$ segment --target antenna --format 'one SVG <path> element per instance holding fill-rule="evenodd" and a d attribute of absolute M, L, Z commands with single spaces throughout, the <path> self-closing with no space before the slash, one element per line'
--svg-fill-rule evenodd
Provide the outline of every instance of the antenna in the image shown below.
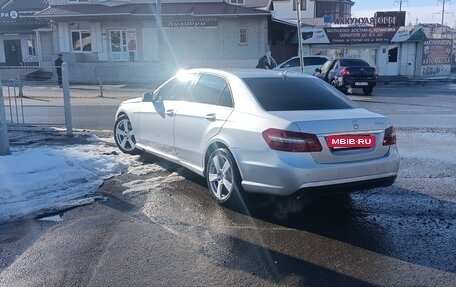
<path fill-rule="evenodd" d="M 404 3 L 408 3 L 408 1 L 406 0 L 395 0 L 394 3 L 395 5 L 396 3 L 399 4 L 400 9 L 398 10 L 401 11 L 402 11 L 402 4 Z"/>

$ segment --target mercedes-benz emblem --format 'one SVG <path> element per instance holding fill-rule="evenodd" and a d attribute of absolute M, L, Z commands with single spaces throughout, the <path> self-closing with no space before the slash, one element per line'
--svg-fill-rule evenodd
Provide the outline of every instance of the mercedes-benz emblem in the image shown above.
<path fill-rule="evenodd" d="M 359 127 L 359 123 L 355 120 L 352 121 L 353 127 L 354 129 L 358 129 Z"/>

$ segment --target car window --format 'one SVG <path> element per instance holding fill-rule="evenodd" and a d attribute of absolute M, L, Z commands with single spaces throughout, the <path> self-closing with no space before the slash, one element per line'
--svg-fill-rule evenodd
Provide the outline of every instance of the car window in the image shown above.
<path fill-rule="evenodd" d="M 217 76 L 207 74 L 203 74 L 200 78 L 196 84 L 193 89 L 193 101 L 196 102 L 215 105 L 219 102 L 219 98 L 227 85 L 226 80 L 222 78 Z"/>
<path fill-rule="evenodd" d="M 326 58 L 320 57 L 305 57 L 304 60 L 304 65 L 307 66 L 313 65 L 314 66 L 320 66 L 324 64 L 327 60 Z"/>
<path fill-rule="evenodd" d="M 192 99 L 191 87 L 196 78 L 196 74 L 185 74 L 177 76 L 169 82 L 158 91 L 158 100 L 182 100 L 191 101 Z"/>
<path fill-rule="evenodd" d="M 369 64 L 363 60 L 359 59 L 343 59 L 341 60 L 340 61 L 340 66 L 348 67 L 353 66 L 369 66 Z"/>
<path fill-rule="evenodd" d="M 313 110 L 344 109 L 349 109 L 357 107 L 357 105 L 323 82 L 314 78 L 300 78 L 288 77 L 272 78 L 245 78 L 243 79 L 254 95 L 262 107 L 267 111 Z"/>
<path fill-rule="evenodd" d="M 329 60 L 325 62 L 321 68 L 322 72 L 325 72 L 329 70 L 331 65 L 333 61 Z"/>
<path fill-rule="evenodd" d="M 227 85 L 220 96 L 218 103 L 219 106 L 232 107 L 233 107 L 233 103 L 230 89 L 229 89 L 228 85 Z"/>
<path fill-rule="evenodd" d="M 296 59 L 292 59 L 288 61 L 281 66 L 281 68 L 296 67 L 300 66 L 299 58 L 294 58 Z"/>

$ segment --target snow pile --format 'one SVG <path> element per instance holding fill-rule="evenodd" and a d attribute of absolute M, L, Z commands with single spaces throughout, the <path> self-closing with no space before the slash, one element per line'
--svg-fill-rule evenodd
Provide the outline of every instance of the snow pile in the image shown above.
<path fill-rule="evenodd" d="M 81 145 L 74 146 L 50 147 L 46 146 L 24 149 L 12 149 L 12 155 L 0 157 L 0 222 L 17 218 L 29 214 L 45 210 L 53 210 L 82 204 L 75 199 L 81 198 L 94 191 L 102 184 L 103 180 L 121 173 L 127 169 L 127 165 L 120 163 L 117 155 L 103 154 L 107 146 Z"/>

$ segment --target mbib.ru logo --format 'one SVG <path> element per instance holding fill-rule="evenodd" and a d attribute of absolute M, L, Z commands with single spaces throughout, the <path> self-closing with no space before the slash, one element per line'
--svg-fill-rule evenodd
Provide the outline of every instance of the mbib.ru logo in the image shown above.
<path fill-rule="evenodd" d="M 375 136 L 369 135 L 364 136 L 364 135 L 350 136 L 352 135 L 342 135 L 340 136 L 328 136 L 327 139 L 328 147 L 333 148 L 370 148 L 375 147 L 376 143 L 376 139 Z"/>

